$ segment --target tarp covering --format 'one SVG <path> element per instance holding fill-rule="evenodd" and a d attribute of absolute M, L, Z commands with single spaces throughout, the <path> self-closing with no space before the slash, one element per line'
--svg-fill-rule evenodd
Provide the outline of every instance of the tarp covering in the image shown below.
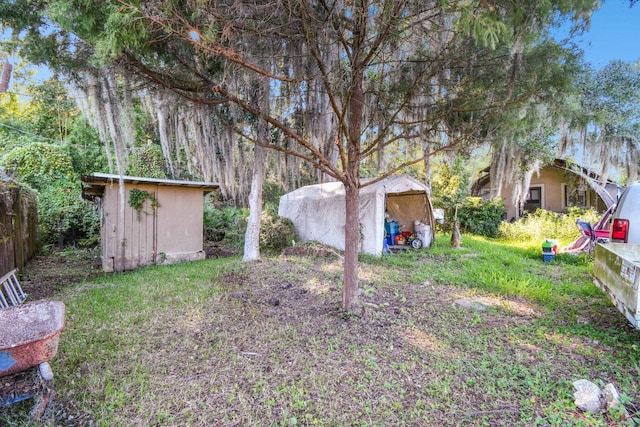
<path fill-rule="evenodd" d="M 360 252 L 375 255 L 382 255 L 385 236 L 385 212 L 399 223 L 401 231 L 414 231 L 414 222 L 419 221 L 430 226 L 432 239 L 435 221 L 432 208 L 425 185 L 407 175 L 400 175 L 387 178 L 376 183 L 361 188 L 359 197 L 361 241 Z M 330 182 L 302 187 L 281 197 L 279 207 L 279 215 L 291 220 L 299 237 L 306 241 L 316 241 L 343 250 L 345 242 L 345 220 L 346 214 L 344 185 L 340 182 Z"/>

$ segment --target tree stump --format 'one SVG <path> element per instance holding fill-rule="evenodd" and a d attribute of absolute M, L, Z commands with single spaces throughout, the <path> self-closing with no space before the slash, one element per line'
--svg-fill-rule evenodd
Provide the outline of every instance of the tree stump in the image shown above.
<path fill-rule="evenodd" d="M 454 220 L 452 233 L 451 240 L 451 246 L 455 248 L 459 248 L 461 245 L 461 238 L 459 229 L 459 225 L 457 220 L 458 219 Z"/>

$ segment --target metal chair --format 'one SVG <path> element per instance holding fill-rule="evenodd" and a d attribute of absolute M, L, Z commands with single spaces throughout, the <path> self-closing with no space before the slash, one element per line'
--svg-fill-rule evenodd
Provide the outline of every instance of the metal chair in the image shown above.
<path fill-rule="evenodd" d="M 579 218 L 576 220 L 576 224 L 582 233 L 588 240 L 588 247 L 587 251 L 590 256 L 594 248 L 595 244 L 597 238 L 596 233 L 590 223 L 583 221 Z"/>
<path fill-rule="evenodd" d="M 24 302 L 27 296 L 23 291 L 16 276 L 17 269 L 14 269 L 0 278 L 0 309 L 7 308 L 21 304 Z"/>

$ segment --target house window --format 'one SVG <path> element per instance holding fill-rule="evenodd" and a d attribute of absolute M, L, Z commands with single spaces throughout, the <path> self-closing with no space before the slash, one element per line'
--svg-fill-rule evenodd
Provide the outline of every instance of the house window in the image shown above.
<path fill-rule="evenodd" d="M 589 199 L 588 198 L 588 193 L 587 189 L 582 186 L 571 188 L 567 186 L 564 186 L 564 207 L 568 207 L 575 206 L 583 208 L 587 208 Z"/>
<path fill-rule="evenodd" d="M 533 212 L 537 209 L 543 208 L 543 190 L 542 186 L 535 186 L 529 188 L 527 199 L 524 206 L 524 211 Z"/>
<path fill-rule="evenodd" d="M 489 188 L 482 188 L 480 191 L 480 197 L 484 200 L 489 200 L 491 195 L 491 189 Z"/>

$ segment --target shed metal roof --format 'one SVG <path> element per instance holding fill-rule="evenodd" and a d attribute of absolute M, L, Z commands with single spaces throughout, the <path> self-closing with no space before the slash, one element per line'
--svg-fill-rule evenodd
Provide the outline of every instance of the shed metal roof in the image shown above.
<path fill-rule="evenodd" d="M 213 182 L 195 181 L 176 180 L 128 176 L 124 175 L 122 178 L 125 184 L 154 184 L 166 186 L 172 186 L 196 188 L 200 188 L 205 192 L 210 192 L 219 189 L 219 184 Z M 83 197 L 90 198 L 103 195 L 105 185 L 115 184 L 119 183 L 120 175 L 115 174 L 97 173 L 82 176 L 83 190 Z"/>

